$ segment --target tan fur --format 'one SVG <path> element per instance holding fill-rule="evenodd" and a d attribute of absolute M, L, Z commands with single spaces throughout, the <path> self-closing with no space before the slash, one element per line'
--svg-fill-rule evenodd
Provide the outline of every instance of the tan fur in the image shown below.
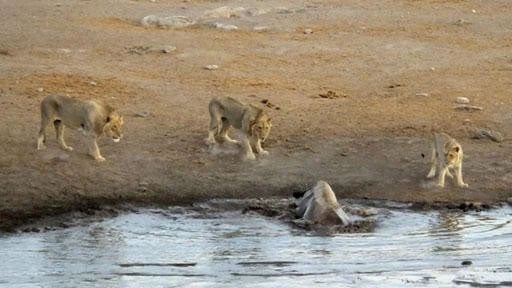
<path fill-rule="evenodd" d="M 64 140 L 64 126 L 80 130 L 88 139 L 89 154 L 97 161 L 103 161 L 106 159 L 101 156 L 97 143 L 97 138 L 104 133 L 116 142 L 120 141 L 122 134 L 123 118 L 111 107 L 95 100 L 83 101 L 60 95 L 51 95 L 44 98 L 41 103 L 41 126 L 38 137 L 37 144 L 37 150 L 45 149 L 46 135 L 46 128 L 53 123 L 56 131 L 58 143 L 62 149 L 70 151 L 74 149 L 67 145 Z"/>
<path fill-rule="evenodd" d="M 438 174 L 437 186 L 444 187 L 446 175 L 453 179 L 450 169 L 455 171 L 456 184 L 460 187 L 468 187 L 468 184 L 464 183 L 462 176 L 462 169 L 463 151 L 461 146 L 455 139 L 444 133 L 434 133 L 432 145 L 431 168 L 426 178 L 432 178 Z"/>
<path fill-rule="evenodd" d="M 244 150 L 244 159 L 254 160 L 255 156 L 253 152 L 253 146 L 256 153 L 264 155 L 269 153 L 261 148 L 261 143 L 265 141 L 269 134 L 272 126 L 271 119 L 266 115 L 262 109 L 251 105 L 247 105 L 242 103 L 237 100 L 230 97 L 219 97 L 211 100 L 209 104 L 210 120 L 209 134 L 207 140 L 207 144 L 211 147 L 217 144 L 217 138 L 221 138 L 224 142 L 241 143 L 232 139 L 228 135 L 228 131 L 230 127 L 234 127 L 240 131 L 240 138 L 242 146 Z"/>

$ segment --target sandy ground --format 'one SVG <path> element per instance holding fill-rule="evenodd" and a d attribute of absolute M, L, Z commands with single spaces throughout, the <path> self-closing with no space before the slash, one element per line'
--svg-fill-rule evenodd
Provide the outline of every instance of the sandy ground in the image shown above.
<path fill-rule="evenodd" d="M 329 182 L 339 197 L 382 199 L 422 203 L 499 202 L 512 196 L 511 142 L 507 137 L 512 128 L 512 53 L 512 4 L 509 0 L 483 1 L 402 0 L 288 1 L 282 0 L 260 1 L 253 0 L 225 1 L 116 0 L 18 1 L 0 0 L 0 108 L 4 111 L 0 123 L 0 229 L 7 229 L 40 216 L 121 203 L 154 204 L 177 204 L 219 197 L 245 198 L 250 197 L 288 196 L 295 191 L 306 189 L 321 179 Z M 76 149 L 72 153 L 59 150 L 51 130 L 48 150 L 36 151 L 36 135 L 39 128 L 39 102 L 45 96 L 54 92 L 83 99 L 101 99 L 117 107 L 125 116 L 125 138 L 118 144 L 105 138 L 98 142 L 106 163 L 97 163 L 88 157 L 80 133 L 67 130 L 67 142 Z M 271 155 L 252 162 L 240 162 L 237 155 L 210 155 L 204 143 L 208 124 L 207 104 L 213 96 L 230 96 L 265 107 L 260 101 L 267 99 L 274 107 L 266 109 L 273 119 L 274 127 L 266 146 Z M 444 190 L 426 187 L 425 176 L 428 170 L 429 138 L 432 130 L 447 132 L 459 140 L 465 149 L 464 176 L 470 188 L 461 190 L 449 184 Z M 162 16 L 180 15 L 200 20 L 197 25 L 178 29 L 149 28 L 140 26 L 140 18 L 151 14 Z M 229 18 L 202 19 L 205 12 L 223 6 L 247 8 L 248 13 Z M 506 137 L 502 143 L 471 139 L 473 128 L 489 128 L 500 132 Z M 458 96 L 469 97 L 471 104 L 483 107 L 482 111 L 459 111 L 452 108 Z M 227 31 L 207 25 L 215 22 L 236 25 L 239 30 Z M 324 99 L 318 95 L 333 91 L 338 98 Z M 148 117 L 135 117 L 137 112 L 150 112 Z M 160 52 L 168 46 L 176 46 L 176 51 Z M 207 65 L 219 65 L 218 70 L 203 69 Z M 267 26 L 263 31 L 254 31 L 258 26 Z"/>

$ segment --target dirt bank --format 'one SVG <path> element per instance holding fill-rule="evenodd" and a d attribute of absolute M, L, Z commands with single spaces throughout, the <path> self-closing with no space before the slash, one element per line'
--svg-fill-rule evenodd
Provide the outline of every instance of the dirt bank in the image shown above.
<path fill-rule="evenodd" d="M 294 191 L 306 189 L 320 179 L 328 181 L 339 197 L 388 199 L 424 203 L 477 201 L 489 203 L 503 201 L 512 196 L 511 143 L 507 137 L 512 126 L 511 103 L 512 41 L 510 37 L 512 10 L 508 1 L 299 1 L 90 1 L 72 0 L 63 2 L 31 1 L 4 1 L 0 14 L 0 106 L 4 111 L 0 125 L 0 228 L 7 229 L 34 217 L 119 203 L 174 204 L 219 197 L 244 197 L 288 196 Z M 125 115 L 125 137 L 121 143 L 113 143 L 107 139 L 100 140 L 100 148 L 107 163 L 97 163 L 87 157 L 78 132 L 67 131 L 68 143 L 76 149 L 70 153 L 60 151 L 53 140 L 43 152 L 34 150 L 39 121 L 39 101 L 49 93 L 60 93 L 84 99 L 98 98 L 113 104 Z M 212 96 L 228 95 L 263 106 L 262 100 L 266 99 L 275 106 L 267 108 L 275 127 L 266 146 L 271 156 L 249 163 L 240 163 L 236 156 L 209 156 L 204 143 L 208 123 L 207 104 Z M 465 150 L 464 177 L 470 188 L 461 190 L 449 185 L 443 190 L 423 187 L 429 153 L 429 133 L 433 129 L 450 133 L 461 142 Z M 236 25 L 239 30 L 225 31 L 202 23 L 182 29 L 145 28 L 138 24 L 142 17 L 152 14 L 160 16 L 182 15 L 199 20 L 205 12 L 223 6 L 244 7 L 253 12 L 227 19 L 217 18 L 213 22 Z M 499 131 L 506 137 L 504 143 L 472 139 L 473 128 L 487 128 Z M 483 107 L 482 111 L 460 111 L 452 108 L 458 96 L 469 97 L 471 104 Z M 148 117 L 135 117 L 136 112 L 150 112 Z M 203 69 L 207 65 L 219 65 L 218 70 Z M 322 98 L 329 90 L 331 98 Z"/>

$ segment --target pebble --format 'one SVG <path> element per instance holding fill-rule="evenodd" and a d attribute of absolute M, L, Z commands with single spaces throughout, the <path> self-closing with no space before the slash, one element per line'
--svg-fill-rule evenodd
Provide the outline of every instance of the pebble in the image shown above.
<path fill-rule="evenodd" d="M 93 81 L 90 81 L 89 84 L 93 86 L 97 86 L 97 82 Z"/>
<path fill-rule="evenodd" d="M 461 262 L 461 265 L 466 266 L 472 265 L 472 261 L 468 260 L 465 260 Z"/>
<path fill-rule="evenodd" d="M 470 102 L 470 100 L 466 97 L 457 97 L 455 102 L 459 104 L 469 104 Z"/>
<path fill-rule="evenodd" d="M 206 70 L 216 70 L 220 67 L 217 65 L 208 65 L 204 67 Z"/>
<path fill-rule="evenodd" d="M 458 104 L 454 106 L 453 109 L 458 110 L 474 111 L 477 110 L 483 110 L 483 107 L 471 105 L 465 104 Z"/>
<path fill-rule="evenodd" d="M 313 30 L 308 28 L 309 29 L 305 29 L 303 33 L 306 34 L 312 34 L 313 32 Z"/>
<path fill-rule="evenodd" d="M 151 113 L 146 111 L 143 111 L 135 113 L 135 117 L 145 118 L 149 116 L 150 114 Z"/>
<path fill-rule="evenodd" d="M 455 21 L 454 24 L 455 25 L 461 26 L 470 24 L 472 23 L 464 19 L 459 19 Z"/>
<path fill-rule="evenodd" d="M 266 26 L 255 26 L 253 29 L 253 31 L 258 32 L 265 32 L 270 30 L 270 27 Z"/>
<path fill-rule="evenodd" d="M 275 9 L 278 14 L 290 14 L 294 12 L 290 9 L 286 7 L 278 7 Z"/>
<path fill-rule="evenodd" d="M 173 16 L 161 17 L 154 15 L 149 15 L 141 18 L 141 25 L 145 27 L 151 27 L 174 28 L 182 28 L 190 26 L 195 24 L 196 22 L 192 19 L 188 17 L 184 16 Z"/>
<path fill-rule="evenodd" d="M 39 92 L 43 92 L 44 90 L 45 89 L 41 87 L 36 89 L 38 93 Z"/>
<path fill-rule="evenodd" d="M 234 17 L 241 17 L 246 13 L 246 9 L 243 7 L 233 7 L 224 6 L 211 10 L 205 11 L 203 15 L 203 18 L 224 18 L 228 19 Z"/>
<path fill-rule="evenodd" d="M 427 93 L 416 93 L 416 96 L 427 97 L 430 95 Z"/>
<path fill-rule="evenodd" d="M 240 29 L 237 26 L 229 24 L 225 24 L 216 22 L 216 23 L 211 24 L 210 26 L 215 28 L 224 30 L 229 31 L 236 30 Z"/>
<path fill-rule="evenodd" d="M 57 50 L 60 54 L 61 53 L 67 54 L 71 53 L 71 50 L 66 48 L 61 48 Z"/>
<path fill-rule="evenodd" d="M 162 47 L 161 52 L 166 54 L 169 53 L 170 53 L 177 50 L 177 47 L 173 46 L 167 46 L 163 48 Z"/>

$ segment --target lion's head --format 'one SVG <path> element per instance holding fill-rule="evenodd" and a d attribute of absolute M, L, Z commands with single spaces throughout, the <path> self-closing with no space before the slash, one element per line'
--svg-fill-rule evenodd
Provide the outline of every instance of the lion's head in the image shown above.
<path fill-rule="evenodd" d="M 446 155 L 447 163 L 448 165 L 454 164 L 460 161 L 461 160 L 462 152 L 460 145 L 456 144 L 452 144 L 448 151 Z"/>
<path fill-rule="evenodd" d="M 269 134 L 272 126 L 271 118 L 266 115 L 263 114 L 256 118 L 256 120 L 251 121 L 250 129 L 251 135 L 252 135 L 263 142 L 265 141 Z"/>
<path fill-rule="evenodd" d="M 119 142 L 122 137 L 122 128 L 124 123 L 123 118 L 124 117 L 120 116 L 117 112 L 113 112 L 111 113 L 110 113 L 106 120 L 106 122 L 103 130 L 104 132 L 107 136 L 112 138 L 114 142 Z"/>

